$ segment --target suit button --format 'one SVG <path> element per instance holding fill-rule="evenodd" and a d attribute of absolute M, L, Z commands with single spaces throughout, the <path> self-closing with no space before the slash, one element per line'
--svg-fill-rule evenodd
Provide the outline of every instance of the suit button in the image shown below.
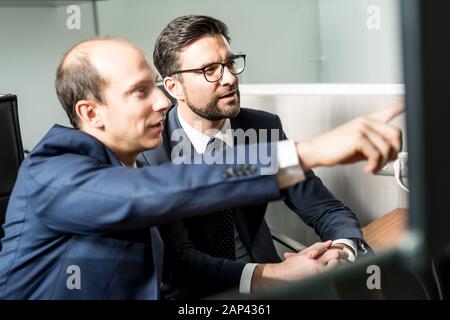
<path fill-rule="evenodd" d="M 244 170 L 245 169 L 241 168 L 237 167 L 239 168 L 235 168 L 235 172 L 237 176 L 241 176 L 245 175 Z"/>
<path fill-rule="evenodd" d="M 229 167 L 231 168 L 227 168 L 223 174 L 224 179 L 225 178 L 228 178 L 234 176 L 235 174 L 233 168 Z"/>

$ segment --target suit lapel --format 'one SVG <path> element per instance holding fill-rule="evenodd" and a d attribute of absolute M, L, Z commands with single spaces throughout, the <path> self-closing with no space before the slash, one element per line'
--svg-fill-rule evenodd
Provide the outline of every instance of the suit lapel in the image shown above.
<path fill-rule="evenodd" d="M 241 121 L 240 120 L 239 114 L 234 118 L 230 119 L 230 122 L 231 128 L 233 131 L 240 128 L 244 130 L 246 129 L 240 126 L 240 124 Z M 233 142 L 236 143 L 236 141 Z"/>

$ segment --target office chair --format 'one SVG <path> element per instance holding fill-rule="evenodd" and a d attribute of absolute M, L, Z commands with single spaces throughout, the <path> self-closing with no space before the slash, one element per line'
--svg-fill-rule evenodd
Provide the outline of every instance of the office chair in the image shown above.
<path fill-rule="evenodd" d="M 8 201 L 13 188 L 20 165 L 23 160 L 23 149 L 18 118 L 17 99 L 16 95 L 5 95 L 0 97 L 0 153 L 0 208 L 0 239 L 3 238 L 4 233 L 2 227 L 5 217 Z M 0 244 L 0 251 L 1 249 L 1 242 Z"/>

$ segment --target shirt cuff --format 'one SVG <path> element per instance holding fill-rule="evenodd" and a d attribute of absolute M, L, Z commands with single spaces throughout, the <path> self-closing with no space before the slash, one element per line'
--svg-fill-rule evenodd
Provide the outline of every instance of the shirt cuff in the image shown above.
<path fill-rule="evenodd" d="M 304 171 L 300 164 L 298 156 L 296 147 L 294 142 L 290 140 L 284 140 L 278 142 L 277 149 L 277 155 L 279 167 L 278 176 L 278 180 L 280 189 L 285 188 L 304 181 L 306 179 Z"/>
<path fill-rule="evenodd" d="M 247 263 L 244 267 L 243 271 L 242 272 L 240 280 L 239 293 L 242 294 L 250 294 L 251 292 L 251 286 L 253 274 L 255 269 L 257 265 L 256 263 Z"/>
<path fill-rule="evenodd" d="M 348 249 L 349 248 L 344 247 L 343 251 L 347 252 L 348 256 L 347 260 L 353 262 L 356 260 L 357 256 L 357 252 L 358 252 L 356 243 L 354 240 L 348 239 L 337 239 L 332 242 L 332 246 L 335 244 L 344 244 L 352 248 L 352 250 Z"/>

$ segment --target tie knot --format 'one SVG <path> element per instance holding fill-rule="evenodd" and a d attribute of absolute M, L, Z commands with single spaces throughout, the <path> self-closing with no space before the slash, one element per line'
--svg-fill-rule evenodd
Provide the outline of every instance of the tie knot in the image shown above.
<path fill-rule="evenodd" d="M 210 145 L 214 143 L 216 139 L 215 137 L 211 137 L 208 142 L 207 145 Z"/>
<path fill-rule="evenodd" d="M 211 137 L 207 144 L 206 149 L 205 151 L 210 153 L 213 155 L 219 150 L 221 150 L 222 146 L 222 140 L 218 138 L 214 137 Z"/>

